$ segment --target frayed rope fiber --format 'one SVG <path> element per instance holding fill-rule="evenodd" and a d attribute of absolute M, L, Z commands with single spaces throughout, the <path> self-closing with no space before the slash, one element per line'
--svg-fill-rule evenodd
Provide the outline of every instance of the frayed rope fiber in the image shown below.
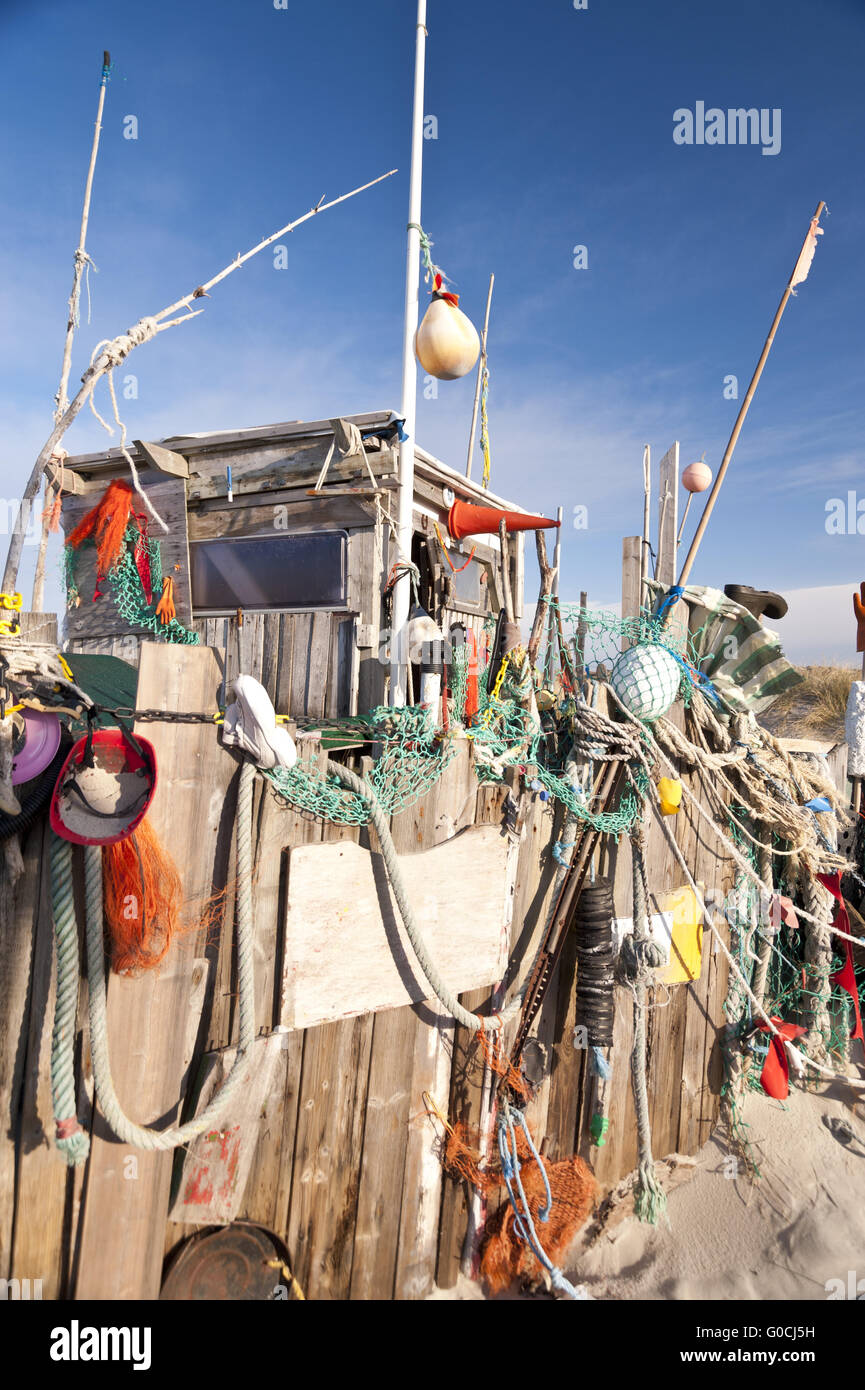
<path fill-rule="evenodd" d="M 181 881 L 175 864 L 145 818 L 134 834 L 119 842 L 103 848 L 103 889 L 105 914 L 111 943 L 112 969 L 117 973 L 148 970 L 158 965 L 166 955 L 177 927 L 182 899 Z"/>

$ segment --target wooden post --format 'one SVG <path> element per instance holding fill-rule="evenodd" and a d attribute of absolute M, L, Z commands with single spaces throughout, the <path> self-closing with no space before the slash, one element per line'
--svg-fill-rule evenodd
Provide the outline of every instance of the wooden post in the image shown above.
<path fill-rule="evenodd" d="M 515 619 L 510 577 L 510 567 L 508 538 L 505 520 L 501 519 L 499 527 L 499 534 L 501 559 L 503 603 L 508 621 L 513 624 Z"/>
<path fill-rule="evenodd" d="M 651 454 L 650 447 L 647 443 L 644 447 L 643 462 L 644 492 L 643 538 L 641 556 L 640 599 L 641 606 L 646 600 L 645 584 L 648 577 L 651 554 L 650 537 L 651 511 Z"/>
<path fill-rule="evenodd" d="M 554 579 L 554 570 L 549 564 L 546 551 L 545 534 L 541 528 L 535 531 L 537 554 L 541 579 L 539 595 L 527 648 L 530 665 L 535 666 L 545 625 L 550 618 L 550 605 L 544 601 L 551 595 Z"/>
<path fill-rule="evenodd" d="M 587 632 L 587 622 L 585 616 L 587 610 L 588 596 L 586 591 L 580 591 L 580 616 L 578 620 L 577 632 L 574 639 L 575 651 L 575 677 L 581 683 L 585 675 L 585 647 Z"/>
<path fill-rule="evenodd" d="M 621 615 L 622 619 L 637 618 L 640 608 L 642 538 L 639 536 L 623 537 L 622 550 L 622 588 Z M 621 644 L 623 652 L 633 644 L 633 640 L 622 634 Z"/>
<path fill-rule="evenodd" d="M 110 1132 L 96 1110 L 83 1206 L 76 1298 L 118 1300 L 156 1299 L 159 1293 L 173 1154 L 144 1152 L 122 1145 Z M 170 1125 L 178 1114 L 188 1011 L 195 991 L 196 939 L 178 937 L 161 969 L 138 977 L 110 975 L 107 1017 L 114 1081 L 122 1104 L 138 1123 Z M 181 874 L 186 902 L 204 904 L 212 890 L 217 857 L 227 851 L 233 829 L 233 806 L 225 797 L 238 767 L 233 756 L 220 748 L 215 724 L 147 723 L 145 732 L 156 748 L 160 776 L 149 819 L 162 844 L 169 849 Z M 144 642 L 141 650 L 137 702 L 140 708 L 216 713 L 221 676 L 217 654 L 212 648 Z"/>
<path fill-rule="evenodd" d="M 659 584 L 668 587 L 675 583 L 678 509 L 679 465 L 679 444 L 677 440 L 662 458 L 659 468 L 659 520 L 656 577 Z"/>

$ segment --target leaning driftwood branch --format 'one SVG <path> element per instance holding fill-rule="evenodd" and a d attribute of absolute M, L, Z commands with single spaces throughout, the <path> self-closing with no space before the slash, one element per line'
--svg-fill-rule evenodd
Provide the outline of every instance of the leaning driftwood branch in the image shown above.
<path fill-rule="evenodd" d="M 99 146 L 107 84 L 110 72 L 110 54 L 106 51 L 103 55 L 103 61 L 96 118 L 90 158 L 86 179 L 78 247 L 75 253 L 72 291 L 69 298 L 67 327 L 59 386 L 55 400 L 56 404 L 55 419 L 61 418 L 69 403 L 67 391 L 74 335 L 77 326 L 82 276 L 88 263 L 92 264 L 86 250 L 86 240 L 94 175 Z"/>
<path fill-rule="evenodd" d="M 500 542 L 503 604 L 506 614 L 507 621 L 512 624 L 515 622 L 513 601 L 510 578 L 510 564 L 508 538 L 505 519 L 501 519 L 499 527 L 499 538 Z"/>
<path fill-rule="evenodd" d="M 316 215 L 377 184 L 395 173 L 395 169 L 329 202 L 318 204 L 301 217 L 283 227 L 243 255 L 239 256 L 208 282 L 153 316 L 143 318 L 125 334 L 98 346 L 102 349 L 82 376 L 82 386 L 52 431 L 38 456 L 22 496 L 10 541 L 2 582 L 2 590 L 10 593 L 16 586 L 30 507 L 39 489 L 45 467 L 54 450 L 86 402 L 100 379 L 126 358 L 134 347 L 153 338 L 156 334 L 197 315 L 201 310 L 191 311 L 191 301 L 202 296 L 212 287 L 274 241 Z M 186 308 L 188 312 L 167 322 L 162 322 L 179 308 Z"/>
<path fill-rule="evenodd" d="M 535 534 L 538 561 L 540 569 L 541 582 L 538 600 L 527 648 L 530 663 L 533 668 L 536 663 L 545 626 L 549 618 L 549 605 L 547 601 L 552 591 L 554 572 L 548 561 L 544 530 L 536 529 Z"/>
<path fill-rule="evenodd" d="M 68 303 L 67 323 L 59 385 L 55 398 L 55 422 L 62 417 L 69 403 L 67 391 L 75 329 L 77 328 L 82 279 L 86 268 L 93 264 L 86 250 L 86 242 L 93 182 L 100 138 L 107 83 L 110 73 L 110 54 L 104 51 L 97 110 L 88 171 L 86 178 L 78 245 L 74 255 L 73 281 Z M 49 532 L 50 513 L 47 505 L 43 515 L 39 547 L 35 569 L 31 607 L 32 611 L 41 612 L 43 603 L 45 562 Z"/>

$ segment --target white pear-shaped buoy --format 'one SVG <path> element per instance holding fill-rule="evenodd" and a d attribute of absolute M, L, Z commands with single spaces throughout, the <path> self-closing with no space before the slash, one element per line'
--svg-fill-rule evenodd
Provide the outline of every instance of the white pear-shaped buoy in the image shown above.
<path fill-rule="evenodd" d="M 683 471 L 681 480 L 684 487 L 689 493 L 699 493 L 708 489 L 713 479 L 712 469 L 701 460 L 688 465 Z"/>
<path fill-rule="evenodd" d="M 432 300 L 415 335 L 415 354 L 425 372 L 439 379 L 450 380 L 461 378 L 471 371 L 478 359 L 480 351 L 480 339 L 474 325 L 458 307 L 446 299 L 437 297 Z"/>

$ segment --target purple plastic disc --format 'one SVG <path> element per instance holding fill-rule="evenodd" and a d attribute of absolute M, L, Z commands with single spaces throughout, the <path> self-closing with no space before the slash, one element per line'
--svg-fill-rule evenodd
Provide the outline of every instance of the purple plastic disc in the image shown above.
<path fill-rule="evenodd" d="M 12 784 L 17 785 L 35 778 L 49 766 L 58 750 L 61 738 L 61 725 L 57 715 L 29 708 L 23 709 L 22 716 L 25 728 L 25 743 L 13 761 Z"/>

